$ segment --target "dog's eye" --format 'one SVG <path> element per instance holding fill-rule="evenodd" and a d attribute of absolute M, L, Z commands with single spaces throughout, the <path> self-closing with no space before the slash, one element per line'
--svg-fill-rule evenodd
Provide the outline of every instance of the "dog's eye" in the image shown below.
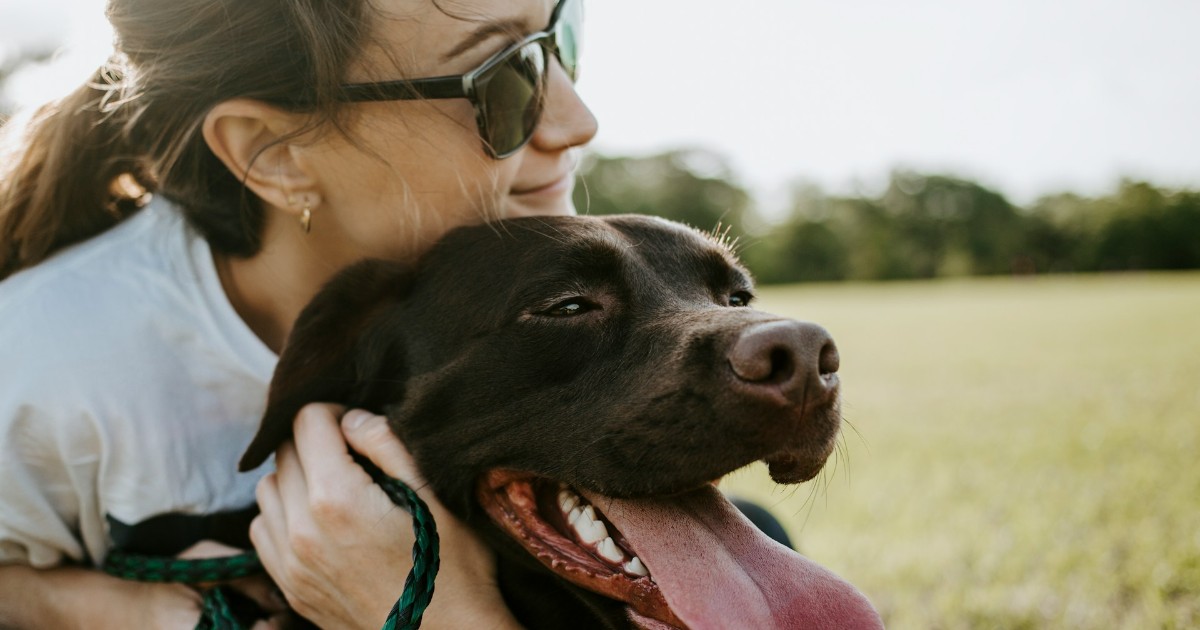
<path fill-rule="evenodd" d="M 580 315 L 598 308 L 595 304 L 579 297 L 574 297 L 558 303 L 541 313 L 544 315 L 554 317 L 570 317 Z"/>
<path fill-rule="evenodd" d="M 747 307 L 753 299 L 753 295 L 746 291 L 738 291 L 731 294 L 729 298 L 729 306 L 734 307 Z"/>

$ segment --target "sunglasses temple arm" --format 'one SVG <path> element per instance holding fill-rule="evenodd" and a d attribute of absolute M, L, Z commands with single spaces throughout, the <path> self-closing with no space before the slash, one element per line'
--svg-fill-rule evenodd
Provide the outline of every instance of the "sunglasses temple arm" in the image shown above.
<path fill-rule="evenodd" d="M 469 96 L 463 76 L 449 76 L 412 80 L 403 80 L 375 83 L 350 84 L 342 87 L 342 100 L 349 102 L 432 99 L 464 98 Z"/>

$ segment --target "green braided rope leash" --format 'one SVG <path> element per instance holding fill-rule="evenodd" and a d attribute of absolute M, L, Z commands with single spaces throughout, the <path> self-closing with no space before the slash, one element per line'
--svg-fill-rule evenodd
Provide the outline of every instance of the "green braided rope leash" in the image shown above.
<path fill-rule="evenodd" d="M 439 541 L 434 520 L 426 504 L 405 484 L 386 475 L 369 461 L 354 453 L 354 457 L 395 504 L 412 514 L 415 540 L 412 552 L 413 566 L 406 578 L 403 593 L 391 610 L 382 630 L 417 630 L 432 598 L 435 578 L 440 566 Z M 224 581 L 261 573 L 265 570 L 255 552 L 219 558 L 181 559 L 114 551 L 109 553 L 102 567 L 106 573 L 125 579 L 148 582 L 168 582 L 194 584 Z M 245 630 L 233 612 L 225 586 L 206 590 L 202 603 L 202 614 L 196 630 Z"/>
<path fill-rule="evenodd" d="M 415 539 L 412 552 L 413 566 L 406 578 L 403 593 L 393 606 L 382 630 L 415 630 L 419 628 L 421 619 L 432 598 L 435 578 L 440 567 L 439 540 L 434 520 L 426 504 L 409 487 L 397 480 L 388 476 L 366 458 L 352 452 L 355 459 L 384 491 L 394 503 L 412 514 Z"/>

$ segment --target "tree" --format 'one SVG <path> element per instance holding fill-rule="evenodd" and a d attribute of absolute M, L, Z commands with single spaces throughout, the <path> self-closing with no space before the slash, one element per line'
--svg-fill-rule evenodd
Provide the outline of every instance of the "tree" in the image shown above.
<path fill-rule="evenodd" d="M 1016 209 L 1000 194 L 976 183 L 948 176 L 928 176 L 905 172 L 893 173 L 892 182 L 880 202 L 895 223 L 892 235 L 906 251 L 913 277 L 927 278 L 949 275 L 1010 273 L 1028 253 L 1024 248 L 1024 221 Z"/>
<path fill-rule="evenodd" d="M 574 195 L 574 201 L 580 213 L 599 215 L 633 213 L 656 215 L 684 223 L 703 230 L 712 230 L 720 226 L 731 226 L 731 236 L 744 234 L 744 220 L 752 213 L 750 196 L 736 181 L 725 159 L 716 153 L 693 149 L 672 151 L 646 157 L 606 157 L 593 154 L 584 160 Z"/>
<path fill-rule="evenodd" d="M 775 228 L 761 241 L 747 244 L 742 251 L 742 258 L 755 275 L 758 281 L 765 284 L 813 281 L 834 281 L 847 279 L 849 251 L 841 236 L 826 222 L 798 218 Z"/>
<path fill-rule="evenodd" d="M 1146 182 L 1123 182 L 1116 195 L 1104 201 L 1112 206 L 1112 218 L 1098 233 L 1092 253 L 1092 269 L 1103 270 L 1182 269 L 1200 267 L 1200 193 L 1190 192 L 1165 193 Z"/>

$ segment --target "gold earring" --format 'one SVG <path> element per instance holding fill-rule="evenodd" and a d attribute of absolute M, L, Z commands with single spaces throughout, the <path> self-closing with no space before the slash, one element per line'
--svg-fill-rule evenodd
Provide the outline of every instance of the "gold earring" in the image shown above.
<path fill-rule="evenodd" d="M 307 235 L 311 229 L 311 209 L 307 203 L 306 203 L 299 220 L 303 230 Z"/>

